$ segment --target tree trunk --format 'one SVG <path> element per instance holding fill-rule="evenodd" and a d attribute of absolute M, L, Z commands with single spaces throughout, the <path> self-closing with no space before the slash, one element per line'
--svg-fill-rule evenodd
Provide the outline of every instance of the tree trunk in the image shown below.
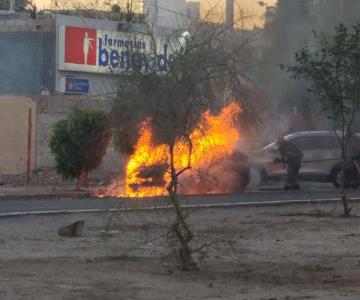
<path fill-rule="evenodd" d="M 344 213 L 344 217 L 350 217 L 350 210 L 348 206 L 348 204 L 345 187 L 345 180 L 346 166 L 347 160 L 345 148 L 345 137 L 343 134 L 342 145 L 342 155 L 341 182 L 341 198 L 343 205 Z"/>
<path fill-rule="evenodd" d="M 77 178 L 76 179 L 76 191 L 80 191 L 81 182 L 81 178 L 79 177 Z"/>
<path fill-rule="evenodd" d="M 193 234 L 186 222 L 186 218 L 179 202 L 177 192 L 178 178 L 175 167 L 174 162 L 174 147 L 170 145 L 170 161 L 171 177 L 171 181 L 168 187 L 169 196 L 172 204 L 174 207 L 176 215 L 176 219 L 172 225 L 171 229 L 175 235 L 180 245 L 179 252 L 179 256 L 181 260 L 182 264 L 182 269 L 186 271 L 193 270 L 197 268 L 197 264 L 193 261 L 193 252 L 189 244 L 193 238 Z"/>

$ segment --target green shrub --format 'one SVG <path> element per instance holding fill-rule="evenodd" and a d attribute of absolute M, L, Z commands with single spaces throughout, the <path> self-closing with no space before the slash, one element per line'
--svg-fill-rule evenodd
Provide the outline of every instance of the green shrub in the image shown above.
<path fill-rule="evenodd" d="M 98 167 L 101 163 L 111 138 L 111 130 L 109 120 L 105 112 L 94 110 L 73 108 L 68 114 L 66 118 L 59 121 L 55 124 L 52 130 L 49 146 L 55 160 L 55 168 L 57 173 L 61 175 L 64 179 L 84 179 L 86 180 L 91 171 Z"/>

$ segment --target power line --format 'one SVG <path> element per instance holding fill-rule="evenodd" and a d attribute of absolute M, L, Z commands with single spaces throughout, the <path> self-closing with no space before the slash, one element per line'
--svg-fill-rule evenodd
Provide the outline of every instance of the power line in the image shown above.
<path fill-rule="evenodd" d="M 174 14 L 182 16 L 188 18 L 196 20 L 199 18 L 191 16 L 190 16 L 186 14 L 176 11 L 166 8 L 150 2 L 147 0 L 141 0 L 140 2 L 144 4 L 148 4 L 150 6 L 160 9 L 164 11 L 170 12 Z M 212 7 L 211 10 L 214 10 L 216 7 L 216 5 Z M 218 4 L 222 1 L 220 0 L 216 3 Z M 238 6 L 238 1 L 236 1 L 235 2 Z"/>
<path fill-rule="evenodd" d="M 159 6 L 155 4 L 149 2 L 145 0 L 140 1 L 144 4 L 148 4 L 148 5 L 165 11 L 169 12 L 189 18 L 190 16 L 187 15 L 183 13 L 179 12 L 166 8 Z"/>

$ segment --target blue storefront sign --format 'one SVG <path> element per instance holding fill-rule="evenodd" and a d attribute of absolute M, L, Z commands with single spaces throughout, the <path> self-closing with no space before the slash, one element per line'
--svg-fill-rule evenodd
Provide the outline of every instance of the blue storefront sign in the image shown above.
<path fill-rule="evenodd" d="M 89 79 L 80 78 L 66 77 L 65 78 L 65 93 L 72 94 L 88 94 L 89 92 Z"/>

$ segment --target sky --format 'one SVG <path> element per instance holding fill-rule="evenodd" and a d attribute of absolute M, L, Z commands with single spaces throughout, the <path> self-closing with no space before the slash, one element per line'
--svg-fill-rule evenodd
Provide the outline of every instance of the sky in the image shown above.
<path fill-rule="evenodd" d="M 235 0 L 235 20 L 239 13 L 240 9 L 244 11 L 244 15 L 248 17 L 244 21 L 244 27 L 250 28 L 254 26 L 262 26 L 264 20 L 261 16 L 263 15 L 265 8 L 260 6 L 258 3 L 258 0 Z M 202 10 L 202 15 L 212 7 L 216 6 L 218 4 L 219 8 L 216 12 L 217 15 L 224 15 L 224 11 L 225 5 L 226 0 L 187 0 L 190 1 L 200 1 Z M 59 2 L 67 3 L 67 6 L 71 6 L 74 2 L 80 3 L 84 3 L 85 7 L 89 7 L 92 4 L 98 7 L 100 5 L 107 2 L 116 2 L 109 0 L 76 0 L 78 1 L 70 0 L 59 0 Z M 56 0 L 34 0 L 34 1 L 39 9 L 48 8 L 49 5 L 54 5 Z M 270 6 L 275 4 L 277 0 L 264 0 L 263 2 Z M 126 0 L 117 0 L 120 2 L 122 1 L 126 3 Z"/>

